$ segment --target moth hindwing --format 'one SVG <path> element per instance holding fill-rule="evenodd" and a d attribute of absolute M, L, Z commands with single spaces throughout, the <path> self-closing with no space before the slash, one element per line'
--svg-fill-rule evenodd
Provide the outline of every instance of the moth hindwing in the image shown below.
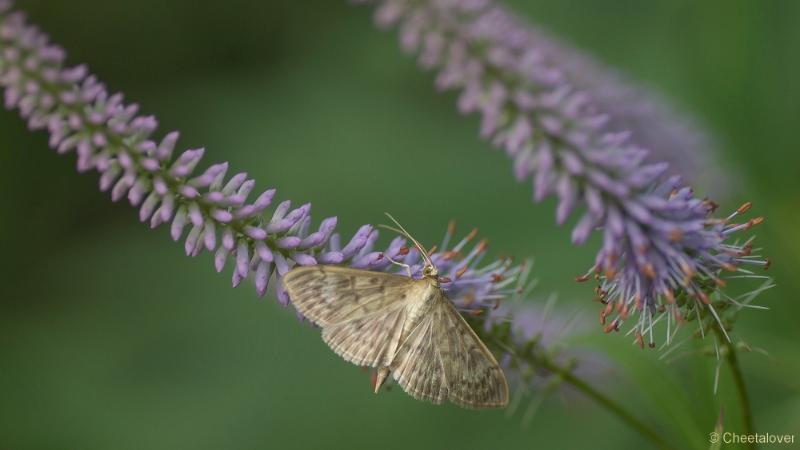
<path fill-rule="evenodd" d="M 346 360 L 358 365 L 379 368 L 379 386 L 389 373 L 407 393 L 415 398 L 439 404 L 447 400 L 467 408 L 505 407 L 508 402 L 508 386 L 504 375 L 495 358 L 461 316 L 439 286 L 437 275 L 415 279 L 405 276 L 334 266 L 319 265 L 292 269 L 284 278 L 284 284 L 292 302 L 299 312 L 322 328 L 322 337 L 332 350 Z"/>

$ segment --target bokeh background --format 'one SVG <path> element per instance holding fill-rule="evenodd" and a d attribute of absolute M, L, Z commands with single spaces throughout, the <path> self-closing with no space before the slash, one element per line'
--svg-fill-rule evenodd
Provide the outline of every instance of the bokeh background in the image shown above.
<path fill-rule="evenodd" d="M 321 343 L 318 331 L 296 321 L 293 311 L 279 307 L 271 294 L 260 301 L 249 284 L 231 290 L 228 274 L 215 274 L 209 255 L 188 259 L 163 229 L 152 231 L 137 222 L 135 210 L 96 191 L 97 175 L 77 175 L 72 157 L 60 157 L 48 150 L 44 134 L 30 134 L 14 112 L 0 115 L 0 449 L 79 449 L 446 448 L 626 448 L 642 445 L 641 439 L 588 400 L 568 393 L 549 397 L 529 424 L 498 411 L 473 412 L 415 402 L 397 390 L 376 397 L 370 391 L 368 374 L 340 360 Z M 492 254 L 535 255 L 538 299 L 557 291 L 563 308 L 582 309 L 595 321 L 590 286 L 571 281 L 591 263 L 598 241 L 577 248 L 569 245 L 569 230 L 554 225 L 554 202 L 532 205 L 529 186 L 515 183 L 506 157 L 477 139 L 477 119 L 457 116 L 452 95 L 434 95 L 431 78 L 398 50 L 395 34 L 373 29 L 370 9 L 340 1 L 306 0 L 199 2 L 186 0 L 70 1 L 18 0 L 18 5 L 70 52 L 70 63 L 86 62 L 100 78 L 159 118 L 162 130 L 180 129 L 183 147 L 207 147 L 207 162 L 230 160 L 234 170 L 247 170 L 263 188 L 278 187 L 280 198 L 313 203 L 316 218 L 337 214 L 341 232 L 350 233 L 363 223 L 378 223 L 389 210 L 425 242 L 439 241 L 449 219 L 456 218 L 464 232 L 475 226 L 490 240 Z M 757 233 L 771 260 L 778 286 L 758 299 L 771 309 L 741 315 L 736 332 L 769 356 L 755 352 L 742 358 L 760 432 L 800 434 L 799 280 L 800 178 L 797 125 L 800 114 L 800 2 L 748 0 L 571 1 L 519 0 L 509 2 L 517 11 L 664 93 L 705 122 L 721 142 L 720 158 L 732 175 L 733 194 L 721 200 L 723 212 L 749 199 L 767 220 Z M 667 366 L 654 351 L 641 351 L 620 335 L 607 336 L 591 325 L 574 344 L 609 359 L 607 369 L 593 382 L 686 448 L 704 448 L 722 404 L 727 428 L 738 429 L 735 398 L 727 370 L 723 368 L 718 395 L 712 394 L 714 359 L 691 355 Z"/>

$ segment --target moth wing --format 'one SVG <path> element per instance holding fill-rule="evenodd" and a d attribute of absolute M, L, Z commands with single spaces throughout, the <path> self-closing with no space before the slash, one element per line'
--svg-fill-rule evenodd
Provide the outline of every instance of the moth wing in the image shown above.
<path fill-rule="evenodd" d="M 507 379 L 494 356 L 448 299 L 443 296 L 440 308 L 443 310 L 442 316 L 449 325 L 446 332 L 442 332 L 439 342 L 442 360 L 449 363 L 445 364 L 445 374 L 449 387 L 449 400 L 463 407 L 470 408 L 495 408 L 507 406 L 509 398 Z"/>
<path fill-rule="evenodd" d="M 415 398 L 439 404 L 446 399 L 460 406 L 473 409 L 505 407 L 508 403 L 508 386 L 505 376 L 496 359 L 441 291 L 434 304 L 419 326 L 401 346 L 392 364 L 393 376 L 404 390 Z"/>
<path fill-rule="evenodd" d="M 347 361 L 362 366 L 381 367 L 389 364 L 399 344 L 404 324 L 407 316 L 405 307 L 393 305 L 383 310 L 369 315 L 358 317 L 348 321 L 335 324 L 322 328 L 322 340 L 335 352 Z"/>
<path fill-rule="evenodd" d="M 283 282 L 291 301 L 297 310 L 311 321 L 324 328 L 333 324 L 349 321 L 378 313 L 383 315 L 388 308 L 403 306 L 406 292 L 414 286 L 414 280 L 403 276 L 335 266 L 316 265 L 296 268 L 285 275 Z"/>
<path fill-rule="evenodd" d="M 416 399 L 427 401 L 437 404 L 443 403 L 448 398 L 448 389 L 444 377 L 444 365 L 440 358 L 435 341 L 436 329 L 439 325 L 441 319 L 439 311 L 431 310 L 421 320 L 403 341 L 389 366 L 393 377 L 404 391 Z"/>
<path fill-rule="evenodd" d="M 330 266 L 311 266 L 294 269 L 284 277 L 284 283 L 291 300 L 300 313 L 322 327 L 322 337 L 328 346 L 347 361 L 363 366 L 386 366 L 396 352 L 406 318 L 406 300 L 416 281 L 403 276 Z"/>

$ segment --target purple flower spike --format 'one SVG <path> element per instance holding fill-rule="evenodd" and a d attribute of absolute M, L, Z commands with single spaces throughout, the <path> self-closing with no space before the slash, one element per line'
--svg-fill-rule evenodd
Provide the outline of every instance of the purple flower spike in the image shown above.
<path fill-rule="evenodd" d="M 531 402 L 535 404 L 537 396 L 545 395 L 557 387 L 568 387 L 569 385 L 562 383 L 558 374 L 549 369 L 553 365 L 571 368 L 571 372 L 578 377 L 595 381 L 609 378 L 612 373 L 612 362 L 598 352 L 573 347 L 569 342 L 573 339 L 587 333 L 591 325 L 585 316 L 574 313 L 567 315 L 563 308 L 558 308 L 553 296 L 547 302 L 531 302 L 521 298 L 517 301 L 508 301 L 495 310 L 491 311 L 483 324 L 482 334 L 502 340 L 506 346 L 498 359 L 508 375 L 511 389 L 519 400 L 532 397 Z M 508 414 L 513 414 L 514 410 L 512 406 Z"/>
<path fill-rule="evenodd" d="M 265 191 L 252 200 L 248 200 L 256 182 L 242 172 L 227 178 L 229 166 L 226 162 L 211 165 L 196 174 L 205 152 L 202 148 L 177 152 L 179 132 L 171 132 L 160 139 L 153 135 L 158 124 L 154 117 L 138 116 L 138 106 L 123 104 L 121 94 L 109 95 L 104 86 L 82 66 L 63 68 L 64 51 L 49 43 L 47 37 L 36 28 L 26 24 L 23 14 L 7 12 L 10 2 L 0 0 L 0 86 L 4 89 L 6 106 L 19 112 L 32 128 L 48 130 L 51 144 L 60 154 L 76 150 L 80 170 L 97 169 L 100 173 L 100 190 L 110 191 L 114 201 L 126 198 L 139 209 L 139 219 L 156 227 L 169 222 L 171 238 L 182 240 L 186 254 L 195 257 L 203 251 L 215 251 L 214 266 L 219 273 L 232 263 L 232 284 L 236 286 L 251 277 L 259 295 L 264 295 L 273 276 L 279 301 L 285 305 L 289 302 L 280 280 L 294 265 L 343 264 L 375 270 L 391 270 L 395 267 L 375 247 L 378 234 L 371 225 L 364 225 L 341 247 L 341 238 L 335 231 L 337 219 L 333 217 L 323 220 L 318 227 L 312 227 L 311 204 L 303 204 L 294 210 L 287 199 L 268 212 L 276 194 L 274 189 Z M 449 284 L 454 302 L 473 303 L 475 299 L 501 298 L 508 288 L 490 275 L 494 270 L 512 278 L 518 270 L 507 264 L 499 262 L 485 267 L 469 267 L 460 280 Z M 403 252 L 397 239 L 387 254 Z M 448 270 L 456 260 L 441 260 L 442 270 Z"/>
<path fill-rule="evenodd" d="M 744 254 L 748 264 L 766 266 L 767 261 L 750 255 L 749 244 L 736 244 L 731 235 L 761 222 L 760 217 L 740 225 L 730 225 L 733 215 L 721 221 L 712 217 L 716 204 L 699 198 L 674 178 L 665 178 L 669 165 L 658 161 L 665 158 L 692 176 L 701 170 L 705 178 L 709 164 L 697 164 L 697 157 L 707 150 L 704 140 L 686 123 L 678 120 L 656 99 L 615 76 L 587 57 L 521 21 L 491 0 L 379 0 L 362 2 L 377 4 L 376 20 L 380 26 L 398 25 L 402 48 L 418 54 L 421 67 L 437 70 L 437 87 L 460 91 L 458 105 L 460 112 L 481 114 L 481 136 L 504 149 L 514 161 L 514 174 L 521 180 L 532 179 L 535 202 L 549 195 L 557 196 L 556 222 L 563 225 L 575 211 L 585 208 L 572 231 L 573 243 L 585 242 L 593 230 L 602 229 L 603 242 L 590 275 L 595 272 L 600 282 L 601 301 L 615 305 L 617 313 L 605 329 L 614 330 L 636 313 L 636 333 L 652 335 L 654 317 L 681 317 L 697 306 L 717 317 L 709 297 L 716 295 L 723 271 L 742 269 Z M 675 303 L 675 298 L 685 296 L 692 300 Z"/>

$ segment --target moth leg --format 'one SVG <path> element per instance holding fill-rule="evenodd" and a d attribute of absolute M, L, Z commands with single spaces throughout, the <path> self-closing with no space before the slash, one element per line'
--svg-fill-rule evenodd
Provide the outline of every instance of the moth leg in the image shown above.
<path fill-rule="evenodd" d="M 384 255 L 392 264 L 397 265 L 406 269 L 407 273 L 410 278 L 412 277 L 412 273 L 410 265 L 396 261 L 390 257 L 386 255 Z"/>
<path fill-rule="evenodd" d="M 379 390 L 387 378 L 390 372 L 389 367 L 380 367 L 377 372 L 377 374 L 374 391 L 376 394 L 379 393 Z"/>

